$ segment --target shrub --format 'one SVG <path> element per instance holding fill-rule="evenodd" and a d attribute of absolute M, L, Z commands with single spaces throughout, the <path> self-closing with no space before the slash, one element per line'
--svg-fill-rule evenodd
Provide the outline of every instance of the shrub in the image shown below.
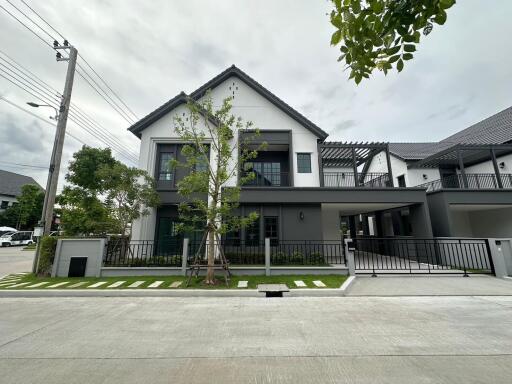
<path fill-rule="evenodd" d="M 50 276 L 52 268 L 55 255 L 58 237 L 48 236 L 44 236 L 39 240 L 41 243 L 40 248 L 39 263 L 37 273 L 38 276 Z"/>

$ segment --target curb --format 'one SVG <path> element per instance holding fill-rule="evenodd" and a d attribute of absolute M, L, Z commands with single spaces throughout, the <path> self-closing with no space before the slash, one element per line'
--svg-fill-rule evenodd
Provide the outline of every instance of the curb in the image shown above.
<path fill-rule="evenodd" d="M 68 290 L 60 289 L 49 289 L 45 290 L 39 289 L 1 290 L 0 291 L 0 298 L 41 298 L 64 297 L 255 297 L 264 298 L 265 294 L 260 292 L 256 289 L 153 289 L 101 289 L 72 289 Z M 356 277 L 351 275 L 343 284 L 340 288 L 335 289 L 331 288 L 307 289 L 290 289 L 290 293 L 285 293 L 283 297 L 341 297 L 345 296 Z"/>

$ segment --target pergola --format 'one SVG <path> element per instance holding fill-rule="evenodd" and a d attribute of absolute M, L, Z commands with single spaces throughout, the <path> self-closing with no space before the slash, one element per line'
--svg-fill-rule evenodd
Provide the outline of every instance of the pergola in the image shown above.
<path fill-rule="evenodd" d="M 457 144 L 453 146 L 409 165 L 408 168 L 424 168 L 455 167 L 459 167 L 464 185 L 467 188 L 468 182 L 465 167 L 485 161 L 491 160 L 493 165 L 494 171 L 499 188 L 503 188 L 499 166 L 496 158 L 507 154 L 512 153 L 512 144 Z"/>
<path fill-rule="evenodd" d="M 391 166 L 389 148 L 388 143 L 380 142 L 329 142 L 323 142 L 318 144 L 320 177 L 321 186 L 324 186 L 324 181 L 323 170 L 324 166 L 331 167 L 352 167 L 355 181 L 357 187 L 358 181 L 358 167 L 362 164 L 364 164 L 361 174 L 365 174 L 373 157 L 380 152 L 386 152 L 387 167 L 389 179 L 393 181 Z"/>

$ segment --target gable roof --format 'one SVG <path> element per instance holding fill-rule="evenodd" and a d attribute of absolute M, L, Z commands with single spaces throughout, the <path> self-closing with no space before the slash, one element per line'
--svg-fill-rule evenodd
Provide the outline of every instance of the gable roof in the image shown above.
<path fill-rule="evenodd" d="M 471 126 L 448 137 L 442 140 L 441 143 L 464 144 L 502 144 L 512 141 L 512 107 L 508 108 L 489 117 Z"/>
<path fill-rule="evenodd" d="M 231 77 L 237 77 L 256 92 L 265 98 L 289 116 L 305 127 L 319 138 L 323 140 L 327 138 L 328 134 L 304 116 L 283 101 L 271 92 L 234 65 L 233 65 L 191 93 L 190 98 L 198 100 L 210 89 L 214 88 L 226 80 Z M 167 113 L 182 103 L 182 98 L 186 101 L 187 95 L 182 92 L 177 96 L 158 108 L 130 127 L 129 130 L 140 138 L 140 132 Z"/>
<path fill-rule="evenodd" d="M 170 111 L 182 104 L 187 103 L 187 95 L 183 92 L 182 92 L 158 108 L 141 119 L 130 127 L 127 129 L 135 135 L 140 138 L 141 136 L 141 132 L 150 125 L 162 117 Z"/>
<path fill-rule="evenodd" d="M 512 106 L 448 137 L 438 142 L 416 143 L 389 143 L 390 153 L 404 160 L 421 160 L 445 150 L 458 144 L 502 144 L 512 142 Z"/>
<path fill-rule="evenodd" d="M 419 160 L 434 154 L 440 151 L 445 149 L 453 144 L 446 143 L 432 142 L 417 143 L 413 142 L 405 142 L 401 143 L 389 143 L 389 149 L 390 153 L 404 160 Z"/>
<path fill-rule="evenodd" d="M 31 177 L 3 170 L 0 170 L 0 195 L 5 195 L 15 197 L 19 196 L 21 193 L 22 187 L 27 184 L 32 184 L 38 186 L 42 190 L 41 186 Z"/>

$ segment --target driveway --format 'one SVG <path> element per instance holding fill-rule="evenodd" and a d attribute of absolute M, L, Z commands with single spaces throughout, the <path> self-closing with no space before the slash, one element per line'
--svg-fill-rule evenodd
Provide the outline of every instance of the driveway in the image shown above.
<path fill-rule="evenodd" d="M 466 295 L 487 296 L 500 295 L 507 296 L 512 295 L 512 279 L 500 279 L 492 276 L 482 275 L 471 275 L 470 277 L 430 275 L 424 276 L 419 275 L 391 276 L 379 275 L 378 277 L 358 276 L 350 288 L 348 295 L 351 296 L 455 296 Z"/>
<path fill-rule="evenodd" d="M 509 383 L 512 376 L 512 297 L 353 297 L 331 298 L 96 298 L 0 298 L 0 375 L 3 383 L 224 383 L 481 383 Z"/>
<path fill-rule="evenodd" d="M 23 246 L 18 247 L 0 247 L 0 277 L 13 273 L 26 272 L 30 272 L 32 269 L 32 265 L 35 251 L 23 251 Z"/>

